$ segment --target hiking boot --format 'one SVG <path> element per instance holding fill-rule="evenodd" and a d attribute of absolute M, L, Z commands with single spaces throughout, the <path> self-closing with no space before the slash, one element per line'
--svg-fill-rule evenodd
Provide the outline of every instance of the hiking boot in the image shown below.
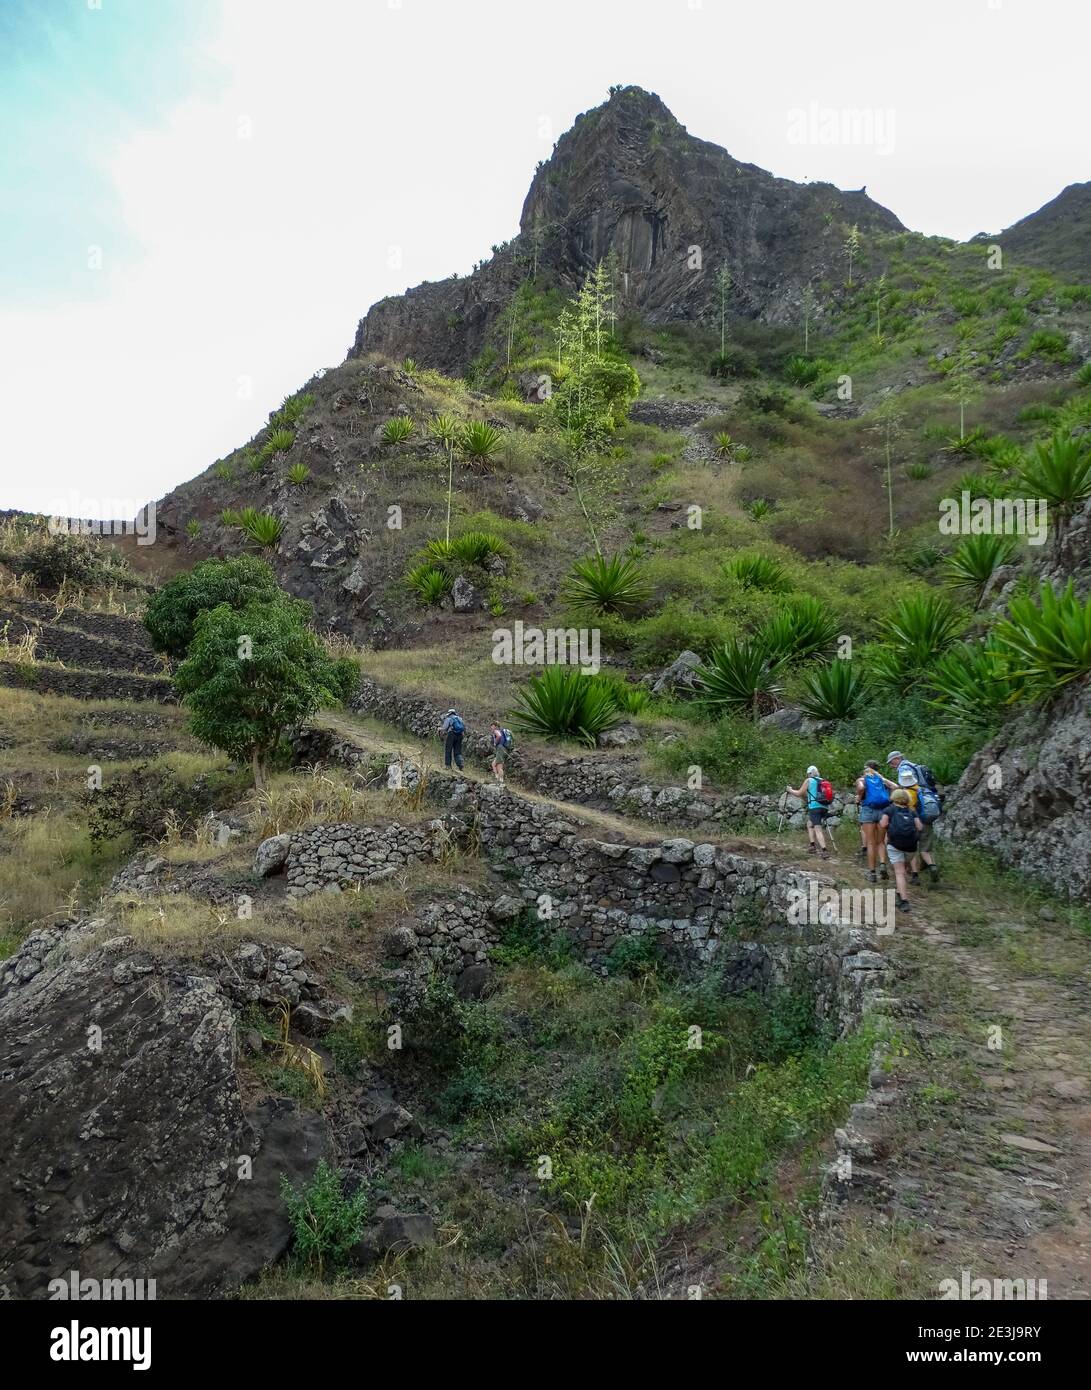
<path fill-rule="evenodd" d="M 820 849 L 819 854 L 820 858 L 827 861 L 830 857 L 830 852 L 826 849 Z"/>
<path fill-rule="evenodd" d="M 909 881 L 911 885 L 916 885 L 919 881 L 919 873 L 915 872 L 912 872 Z"/>
<path fill-rule="evenodd" d="M 908 912 L 911 910 L 909 900 L 905 898 L 899 898 L 897 906 L 899 911 Z"/>
<path fill-rule="evenodd" d="M 861 845 L 857 852 L 858 855 L 863 858 L 866 858 L 867 854 L 867 847 L 862 845 Z"/>
<path fill-rule="evenodd" d="M 865 876 L 867 882 L 874 884 L 876 881 L 876 872 L 873 870 L 868 870 Z"/>
<path fill-rule="evenodd" d="M 940 872 L 938 866 L 934 865 L 927 865 L 930 882 L 934 885 L 938 883 L 940 879 Z"/>
<path fill-rule="evenodd" d="M 817 846 L 811 842 L 808 847 L 808 854 L 813 856 L 817 854 Z"/>
<path fill-rule="evenodd" d="M 881 880 L 884 881 L 888 880 L 888 867 L 884 864 L 879 866 L 878 874 Z"/>

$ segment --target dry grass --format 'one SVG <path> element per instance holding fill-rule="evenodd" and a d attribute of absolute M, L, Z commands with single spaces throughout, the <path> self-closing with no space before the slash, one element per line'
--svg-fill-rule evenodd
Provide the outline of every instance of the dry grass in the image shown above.
<path fill-rule="evenodd" d="M 9 819 L 0 822 L 0 933 L 21 936 L 39 926 L 93 903 L 102 885 L 118 867 L 120 861 L 111 855 L 94 853 L 84 824 L 74 817 L 58 811 L 49 811 L 33 817 Z"/>
<path fill-rule="evenodd" d="M 489 713 L 510 710 L 518 668 L 492 663 L 491 630 L 451 645 L 440 644 L 410 649 L 387 650 L 367 653 L 365 673 L 382 685 L 424 697 L 436 705 L 470 707 Z M 496 619 L 497 627 L 510 626 L 510 619 Z"/>

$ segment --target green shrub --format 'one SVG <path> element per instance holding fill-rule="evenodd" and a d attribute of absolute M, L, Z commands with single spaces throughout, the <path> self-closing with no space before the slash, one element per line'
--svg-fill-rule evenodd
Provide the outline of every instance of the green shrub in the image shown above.
<path fill-rule="evenodd" d="M 989 534 L 977 534 L 963 537 L 944 565 L 943 576 L 947 585 L 971 598 L 975 609 L 980 603 L 997 570 L 1010 562 L 1016 545 L 1011 537 Z"/>
<path fill-rule="evenodd" d="M 463 534 L 451 542 L 449 549 L 449 560 L 462 565 L 471 565 L 482 567 L 492 557 L 504 557 L 510 554 L 509 547 L 501 538 L 490 532 L 478 531 L 471 531 Z"/>
<path fill-rule="evenodd" d="M 819 720 L 845 720 L 854 718 L 858 713 L 867 693 L 868 683 L 864 671 L 850 660 L 837 660 L 804 676 L 804 686 L 799 702 L 806 713 Z"/>
<path fill-rule="evenodd" d="M 839 635 L 839 624 L 837 619 L 819 599 L 809 595 L 802 595 L 792 599 L 759 630 L 755 642 L 763 647 L 774 661 L 804 660 L 825 653 Z"/>
<path fill-rule="evenodd" d="M 0 558 L 17 574 L 26 576 L 38 587 L 44 589 L 59 589 L 64 582 L 82 587 L 92 585 L 104 576 L 104 554 L 89 538 L 74 531 L 56 530 L 35 535 L 20 549 L 7 551 Z"/>
<path fill-rule="evenodd" d="M 1019 356 L 1024 359 L 1037 355 L 1059 362 L 1066 362 L 1069 357 L 1068 343 L 1064 334 L 1053 330 L 1037 330 L 1030 336 Z"/>
<path fill-rule="evenodd" d="M 292 430 L 284 427 L 280 427 L 272 430 L 267 439 L 262 452 L 267 459 L 291 449 L 295 437 Z"/>
<path fill-rule="evenodd" d="M 599 734 L 615 726 L 622 717 L 610 691 L 570 667 L 550 666 L 539 676 L 532 676 L 516 694 L 518 705 L 510 717 L 514 726 L 529 733 L 551 738 L 572 738 L 594 747 Z"/>
<path fill-rule="evenodd" d="M 613 614 L 627 616 L 638 610 L 650 598 L 651 590 L 635 560 L 616 554 L 610 557 L 597 554 L 575 564 L 562 589 L 562 598 L 575 612 L 592 615 Z"/>
<path fill-rule="evenodd" d="M 362 1186 L 349 1198 L 344 1193 L 344 1177 L 323 1158 L 319 1162 L 311 1183 L 297 1192 L 286 1176 L 281 1177 L 281 1194 L 285 1204 L 292 1233 L 294 1253 L 321 1275 L 327 1265 L 336 1270 L 346 1263 L 353 1247 L 360 1238 L 367 1215 L 367 1196 Z"/>
<path fill-rule="evenodd" d="M 403 442 L 412 436 L 415 428 L 413 420 L 409 417 L 404 415 L 399 415 L 391 418 L 384 425 L 381 432 L 381 440 L 387 444 L 395 444 Z"/>
<path fill-rule="evenodd" d="M 1059 596 L 1048 582 L 1041 583 L 1037 601 L 1026 595 L 1011 600 L 1007 617 L 994 630 L 995 641 L 1008 653 L 1014 677 L 1027 682 L 1030 693 L 1039 697 L 1049 696 L 1072 681 L 1084 679 L 1091 670 L 1091 596 L 1083 603 L 1077 598 L 1071 580 Z"/>
<path fill-rule="evenodd" d="M 444 570 L 426 562 L 419 565 L 410 570 L 406 577 L 407 582 L 424 604 L 433 605 L 438 603 L 451 591 L 453 582 L 449 574 Z"/>
<path fill-rule="evenodd" d="M 991 635 L 983 642 L 959 642 L 936 657 L 927 675 L 927 685 L 934 694 L 933 703 L 949 726 L 987 733 L 998 726 L 1005 712 L 1022 693 L 1024 683 L 1012 677 L 1008 651 Z"/>
<path fill-rule="evenodd" d="M 720 715 L 727 712 L 747 712 L 755 719 L 773 710 L 782 687 L 777 680 L 780 662 L 761 641 L 733 638 L 712 651 L 706 663 L 697 669 L 702 702 L 713 714 Z"/>
<path fill-rule="evenodd" d="M 503 437 L 501 431 L 482 421 L 473 421 L 466 425 L 462 431 L 459 442 L 462 454 L 474 464 L 486 461 L 499 449 Z"/>
<path fill-rule="evenodd" d="M 880 646 L 871 654 L 870 671 L 881 684 L 898 687 L 926 675 L 935 659 L 956 641 L 963 627 L 963 616 L 940 594 L 907 597 L 896 604 L 891 614 L 880 623 Z"/>
<path fill-rule="evenodd" d="M 1032 457 L 1024 460 L 1018 474 L 1019 485 L 1027 490 L 1031 496 L 1045 498 L 1054 516 L 1057 537 L 1062 538 L 1074 511 L 1091 495 L 1091 443 L 1085 435 L 1074 439 L 1065 432 L 1056 431 L 1048 442 L 1037 447 Z"/>
<path fill-rule="evenodd" d="M 725 565 L 724 569 L 744 588 L 776 593 L 786 593 L 791 591 L 792 585 L 786 569 L 774 559 L 760 553 L 741 552 Z"/>

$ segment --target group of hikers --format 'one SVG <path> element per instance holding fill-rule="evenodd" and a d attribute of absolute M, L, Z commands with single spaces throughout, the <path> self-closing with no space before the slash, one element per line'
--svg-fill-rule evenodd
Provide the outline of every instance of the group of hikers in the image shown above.
<path fill-rule="evenodd" d="M 932 853 L 933 827 L 943 808 L 934 777 L 928 766 L 913 763 L 896 749 L 886 757 L 891 776 L 884 775 L 877 760 L 868 760 L 854 785 L 861 841 L 859 853 L 867 862 L 866 877 L 870 883 L 889 879 L 888 867 L 893 868 L 899 910 L 910 911 L 909 886 L 918 883 L 923 870 L 934 884 L 940 875 Z M 810 766 L 800 787 L 786 786 L 786 793 L 805 802 L 809 854 L 829 859 L 826 824 L 834 798 L 832 783 L 822 777 L 817 766 Z M 444 741 L 444 768 L 464 770 L 463 743 L 467 724 L 454 706 L 449 708 L 438 729 Z M 504 784 L 506 762 L 515 748 L 511 731 L 495 722 L 490 727 L 491 770 L 497 783 Z"/>
<path fill-rule="evenodd" d="M 466 726 L 462 717 L 453 706 L 448 710 L 441 723 L 439 731 L 444 740 L 444 767 L 449 770 L 454 766 L 463 771 L 463 742 Z M 505 766 L 508 758 L 514 749 L 514 739 L 510 730 L 494 722 L 490 727 L 491 769 L 496 782 L 503 784 L 505 779 Z"/>
<path fill-rule="evenodd" d="M 871 883 L 888 878 L 888 865 L 893 869 L 900 911 L 910 911 L 909 886 L 919 882 L 921 872 L 926 870 L 932 883 L 938 882 L 939 872 L 932 851 L 934 825 L 942 813 L 942 805 L 933 773 L 927 766 L 912 762 L 896 749 L 886 757 L 891 776 L 884 775 L 877 760 L 868 760 L 854 786 L 861 841 L 859 855 L 867 861 L 866 879 Z M 786 787 L 786 792 L 805 802 L 809 853 L 828 860 L 826 823 L 834 797 L 833 787 L 812 764 L 800 788 Z"/>

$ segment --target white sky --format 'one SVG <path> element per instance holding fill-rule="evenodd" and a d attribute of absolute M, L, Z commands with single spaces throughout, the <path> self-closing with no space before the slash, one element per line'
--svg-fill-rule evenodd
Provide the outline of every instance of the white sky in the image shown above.
<path fill-rule="evenodd" d="M 342 361 L 359 317 L 381 296 L 470 267 L 513 232 L 535 166 L 578 113 L 603 101 L 612 83 L 634 83 L 656 91 L 690 131 L 782 176 L 862 187 L 914 229 L 960 237 L 1005 227 L 1091 173 L 1087 150 L 1088 8 L 1072 0 L 919 0 L 909 5 L 877 0 L 548 0 L 225 0 L 207 5 L 211 32 L 200 48 L 175 55 L 194 73 L 190 94 L 122 132 L 107 100 L 86 110 L 95 158 L 116 199 L 114 238 L 101 236 L 103 269 L 83 268 L 91 232 L 73 217 L 70 260 L 0 304 L 0 402 L 4 418 L 1 505 L 99 515 L 161 495 L 249 437 L 275 405 L 319 367 Z M 812 105 L 880 112 L 882 147 L 799 143 L 791 114 Z M 35 216 L 5 199 L 3 217 Z M 110 0 L 93 22 L 110 24 Z"/>

